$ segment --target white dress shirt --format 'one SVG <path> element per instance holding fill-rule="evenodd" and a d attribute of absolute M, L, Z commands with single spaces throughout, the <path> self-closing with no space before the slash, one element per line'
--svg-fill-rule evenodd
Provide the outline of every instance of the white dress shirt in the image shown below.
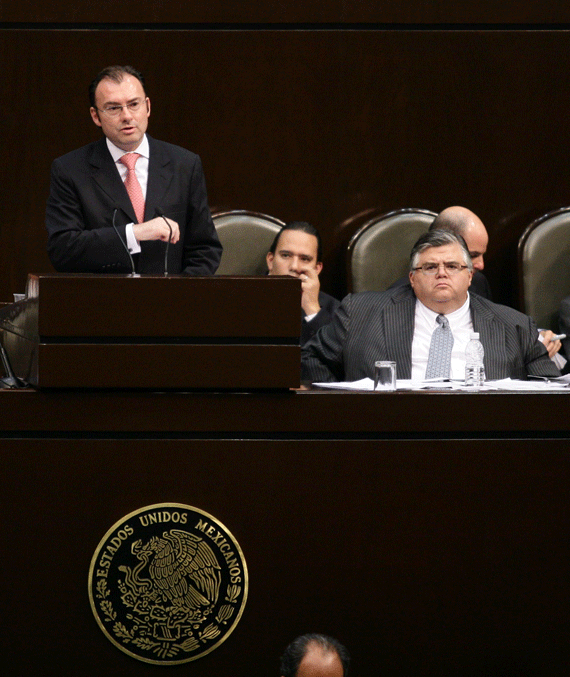
<path fill-rule="evenodd" d="M 137 161 L 135 167 L 135 173 L 141 187 L 143 196 L 146 201 L 146 196 L 148 180 L 149 156 L 149 145 L 146 133 L 142 138 L 141 142 L 134 152 L 142 156 Z M 127 167 L 119 159 L 127 153 L 118 147 L 106 137 L 107 146 L 112 156 L 122 181 L 125 181 L 128 171 Z M 135 254 L 140 253 L 141 249 L 140 245 L 133 233 L 133 222 L 126 225 L 126 234 L 127 246 L 131 254 Z"/>
<path fill-rule="evenodd" d="M 421 381 L 425 379 L 431 341 L 433 331 L 439 326 L 436 320 L 439 313 L 432 311 L 416 299 L 414 330 L 412 345 L 412 380 Z M 467 293 L 467 300 L 460 308 L 453 312 L 445 315 L 448 321 L 454 340 L 451 357 L 451 369 L 450 374 L 451 378 L 463 380 L 465 376 L 465 350 L 473 328 L 470 312 L 470 302 L 469 293 Z"/>

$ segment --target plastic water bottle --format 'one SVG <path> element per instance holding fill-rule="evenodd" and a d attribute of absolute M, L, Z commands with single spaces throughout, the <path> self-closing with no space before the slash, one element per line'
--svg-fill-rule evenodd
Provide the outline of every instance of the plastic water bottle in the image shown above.
<path fill-rule="evenodd" d="M 484 354 L 484 350 L 483 346 L 479 340 L 479 333 L 473 331 L 470 336 L 470 340 L 467 345 L 465 353 L 466 360 L 465 373 L 465 386 L 480 386 L 484 385 L 485 377 L 484 364 L 483 360 Z"/>

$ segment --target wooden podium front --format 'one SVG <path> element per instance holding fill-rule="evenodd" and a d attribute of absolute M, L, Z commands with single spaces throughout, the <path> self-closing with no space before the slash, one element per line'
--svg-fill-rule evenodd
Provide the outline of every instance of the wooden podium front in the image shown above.
<path fill-rule="evenodd" d="M 288 277 L 223 277 L 79 275 L 29 275 L 25 300 L 7 306 L 0 311 L 3 342 L 16 375 L 33 386 L 44 388 L 131 388 L 172 389 L 278 389 L 299 387 L 300 381 L 300 280 Z"/>

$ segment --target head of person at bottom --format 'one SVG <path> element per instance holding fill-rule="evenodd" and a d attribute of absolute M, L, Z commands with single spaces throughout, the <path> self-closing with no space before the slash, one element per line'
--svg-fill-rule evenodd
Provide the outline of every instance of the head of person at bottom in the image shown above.
<path fill-rule="evenodd" d="M 445 230 L 429 231 L 418 239 L 411 252 L 409 277 L 411 285 L 418 300 L 431 310 L 439 314 L 448 314 L 460 308 L 465 304 L 473 273 L 473 265 L 465 242 L 461 236 Z"/>
<path fill-rule="evenodd" d="M 347 677 L 349 672 L 350 658 L 348 651 L 342 644 L 335 639 L 321 634 L 308 634 L 298 637 L 290 643 L 281 657 L 279 673 L 281 677 Z"/>

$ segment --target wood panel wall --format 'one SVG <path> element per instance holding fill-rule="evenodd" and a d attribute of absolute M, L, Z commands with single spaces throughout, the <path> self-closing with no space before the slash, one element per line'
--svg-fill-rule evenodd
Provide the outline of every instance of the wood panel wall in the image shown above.
<path fill-rule="evenodd" d="M 52 271 L 45 252 L 44 208 L 49 186 L 49 170 L 52 159 L 98 137 L 99 131 L 89 118 L 86 88 L 94 74 L 110 63 L 132 63 L 146 74 L 153 109 L 148 133 L 197 151 L 203 159 L 211 206 L 254 209 L 285 219 L 307 219 L 322 231 L 325 247 L 323 288 L 339 297 L 345 293 L 344 259 L 346 245 L 352 232 L 339 224 L 365 209 L 419 207 L 437 211 L 452 204 L 465 205 L 481 215 L 492 237 L 486 266 L 497 300 L 516 305 L 514 245 L 533 216 L 570 203 L 567 153 L 569 132 L 563 114 L 569 109 L 570 35 L 561 22 L 570 20 L 570 9 L 561 2 L 540 7 L 521 0 L 508 10 L 490 3 L 395 3 L 308 2 L 302 10 L 297 3 L 180 3 L 137 2 L 88 4 L 60 0 L 53 3 L 6 2 L 0 10 L 0 60 L 3 76 L 0 91 L 0 136 L 5 159 L 1 192 L 3 211 L 0 221 L 0 301 L 23 289 L 27 273 Z"/>
<path fill-rule="evenodd" d="M 482 677 L 566 677 L 569 668 L 568 505 L 566 472 L 568 440 L 443 440 L 439 441 L 265 440 L 104 440 L 100 439 L 4 440 L 0 460 L 4 484 L 2 521 L 4 629 L 0 637 L 4 674 L 32 677 L 42 674 L 137 677 L 169 674 L 199 677 L 278 677 L 278 657 L 293 637 L 313 630 L 338 637 L 353 653 L 353 677 Z M 246 558 L 251 583 L 245 613 L 231 636 L 216 650 L 194 662 L 164 669 L 123 655 L 100 631 L 88 606 L 87 581 L 90 560 L 102 536 L 119 518 L 140 507 L 163 502 L 179 502 L 203 509 L 221 521 L 238 540 Z"/>
<path fill-rule="evenodd" d="M 362 210 L 420 207 L 436 211 L 455 203 L 467 206 L 483 217 L 492 238 L 486 267 L 498 300 L 516 305 L 514 247 L 527 222 L 548 209 L 570 204 L 566 112 L 569 108 L 570 6 L 567 2 L 419 0 L 306 0 L 100 1 L 96 4 L 69 0 L 4 0 L 0 5 L 0 147 L 2 151 L 0 238 L 0 302 L 23 290 L 28 272 L 50 273 L 43 219 L 52 159 L 99 137 L 88 113 L 87 84 L 100 69 L 113 63 L 130 63 L 145 72 L 153 109 L 148 133 L 199 152 L 204 163 L 211 205 L 253 209 L 284 219 L 307 219 L 322 230 L 325 248 L 324 289 L 340 297 L 345 291 L 344 252 L 352 231 L 340 224 Z M 210 676 L 213 663 L 225 674 L 277 674 L 277 655 L 296 633 L 316 629 L 338 635 L 352 650 L 358 675 L 567 675 L 567 533 L 565 447 L 550 439 L 542 449 L 536 441 L 388 442 L 320 442 L 87 441 L 4 441 L 2 459 L 10 480 L 5 488 L 4 535 L 10 557 L 6 578 L 30 581 L 24 598 L 15 584 L 5 592 L 10 631 L 4 632 L 4 666 L 27 677 L 46 665 L 88 673 L 119 663 L 125 674 L 154 674 L 159 670 L 121 655 L 98 631 L 88 609 L 85 573 L 97 539 L 119 515 L 153 501 L 181 500 L 211 511 L 231 527 L 246 552 L 252 583 L 247 611 L 233 636 L 209 658 L 173 671 Z M 31 614 L 29 598 L 38 614 L 59 610 L 64 627 Z M 330 515 L 335 515 L 346 547 L 339 550 Z M 329 489 L 314 503 L 315 485 Z M 16 560 L 28 548 L 36 559 Z M 53 574 L 47 586 L 38 573 Z M 32 638 L 38 625 L 46 632 Z"/>

